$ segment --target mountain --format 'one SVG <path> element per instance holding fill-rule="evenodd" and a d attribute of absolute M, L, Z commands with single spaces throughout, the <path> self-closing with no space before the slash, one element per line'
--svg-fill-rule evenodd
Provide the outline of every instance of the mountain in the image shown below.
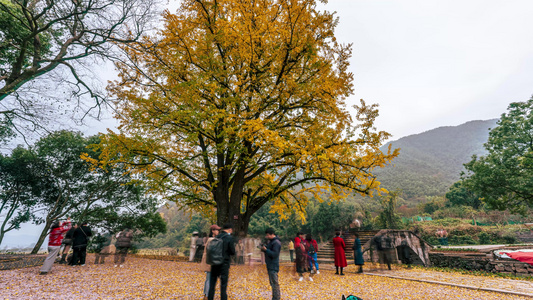
<path fill-rule="evenodd" d="M 410 199 L 422 196 L 431 196 L 444 195 L 452 184 L 460 179 L 460 172 L 464 170 L 463 164 L 469 162 L 473 154 L 480 155 L 486 154 L 483 144 L 487 142 L 490 129 L 496 126 L 497 119 L 482 121 L 471 121 L 461 125 L 441 127 L 418 134 L 407 136 L 395 141 L 385 144 L 382 149 L 385 150 L 390 144 L 393 148 L 400 148 L 400 155 L 393 161 L 392 165 L 375 171 L 383 187 L 389 190 L 403 190 L 403 198 Z"/>

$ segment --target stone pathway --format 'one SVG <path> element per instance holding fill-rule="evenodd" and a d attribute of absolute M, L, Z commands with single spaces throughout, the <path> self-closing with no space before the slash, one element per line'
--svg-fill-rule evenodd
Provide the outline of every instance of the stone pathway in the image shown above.
<path fill-rule="evenodd" d="M 476 290 L 505 293 L 520 296 L 533 297 L 533 281 L 509 279 L 494 277 L 470 275 L 455 273 L 432 271 L 426 271 L 419 269 L 394 269 L 390 271 L 384 271 L 372 269 L 365 273 L 365 275 L 379 276 L 391 278 L 402 279 L 431 283 L 454 286 Z"/>

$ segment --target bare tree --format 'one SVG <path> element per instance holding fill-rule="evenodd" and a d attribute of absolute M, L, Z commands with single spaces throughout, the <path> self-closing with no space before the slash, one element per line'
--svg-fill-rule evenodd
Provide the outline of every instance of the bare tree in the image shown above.
<path fill-rule="evenodd" d="M 105 99 L 95 88 L 92 81 L 93 76 L 87 73 L 82 64 L 94 65 L 94 59 L 113 59 L 115 45 L 137 41 L 145 31 L 149 30 L 157 15 L 157 0 L 0 0 L 0 108 L 0 121 L 4 127 L 14 126 L 13 119 L 17 118 L 32 122 L 34 126 L 39 126 L 39 111 L 31 108 L 35 101 L 19 94 L 20 88 L 37 79 L 42 79 L 45 74 L 62 69 L 68 71 L 68 80 L 53 82 L 72 87 L 69 97 L 64 97 L 59 101 L 66 101 L 74 95 L 93 98 L 93 104 L 85 109 L 100 108 Z M 50 90 L 50 85 L 42 88 Z"/>

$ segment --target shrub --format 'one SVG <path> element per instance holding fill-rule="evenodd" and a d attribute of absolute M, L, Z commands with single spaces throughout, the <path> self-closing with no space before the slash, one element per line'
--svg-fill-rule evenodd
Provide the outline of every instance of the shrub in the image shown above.
<path fill-rule="evenodd" d="M 489 244 L 491 243 L 490 236 L 489 234 L 485 232 L 482 232 L 478 234 L 479 242 L 479 244 L 485 245 L 483 244 Z"/>

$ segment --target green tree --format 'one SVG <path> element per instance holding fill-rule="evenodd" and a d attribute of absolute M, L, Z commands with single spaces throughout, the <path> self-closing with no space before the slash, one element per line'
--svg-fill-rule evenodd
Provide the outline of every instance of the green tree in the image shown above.
<path fill-rule="evenodd" d="M 451 186 L 449 191 L 450 192 L 446 193 L 446 198 L 451 206 L 470 206 L 474 208 L 474 209 L 478 209 L 482 206 L 482 202 L 479 197 L 475 193 L 468 189 L 462 181 L 458 181 Z"/>
<path fill-rule="evenodd" d="M 155 198 L 146 197 L 145 192 L 139 181 L 134 178 L 118 165 L 105 169 L 93 169 L 91 164 L 87 160 L 96 160 L 100 153 L 87 149 L 88 145 L 100 142 L 97 136 L 85 138 L 79 133 L 68 131 L 57 131 L 39 140 L 29 151 L 35 156 L 33 170 L 37 170 L 39 195 L 37 206 L 45 226 L 32 252 L 36 253 L 40 248 L 53 222 L 71 216 L 79 221 L 90 220 L 109 230 L 125 226 L 136 228 L 134 223 L 146 222 L 149 226 L 152 221 L 156 230 L 161 228 L 159 219 L 154 215 L 146 214 L 155 212 L 156 206 Z M 145 230 L 152 230 L 148 226 L 144 226 Z"/>
<path fill-rule="evenodd" d="M 508 209 L 514 212 L 526 213 L 527 209 L 533 207 L 533 97 L 527 101 L 511 103 L 507 112 L 502 115 L 495 128 L 490 131 L 488 142 L 484 145 L 489 154 L 479 157 L 474 156 L 472 160 L 464 166 L 469 172 L 463 176 L 466 187 L 478 195 L 492 208 L 500 210 Z"/>
<path fill-rule="evenodd" d="M 400 216 L 396 213 L 396 209 L 399 196 L 399 192 L 395 191 L 390 193 L 387 197 L 382 197 L 381 200 L 382 210 L 377 217 L 376 222 L 379 227 L 383 229 L 400 229 L 402 226 L 402 221 Z"/>
<path fill-rule="evenodd" d="M 37 179 L 35 175 L 36 171 L 31 168 L 34 157 L 26 150 L 19 146 L 12 151 L 11 155 L 5 155 L 0 154 L 0 245 L 6 232 L 19 229 L 21 224 L 35 219 L 34 211 L 37 198 L 33 195 L 39 192 L 34 188 L 38 187 L 36 183 Z"/>

